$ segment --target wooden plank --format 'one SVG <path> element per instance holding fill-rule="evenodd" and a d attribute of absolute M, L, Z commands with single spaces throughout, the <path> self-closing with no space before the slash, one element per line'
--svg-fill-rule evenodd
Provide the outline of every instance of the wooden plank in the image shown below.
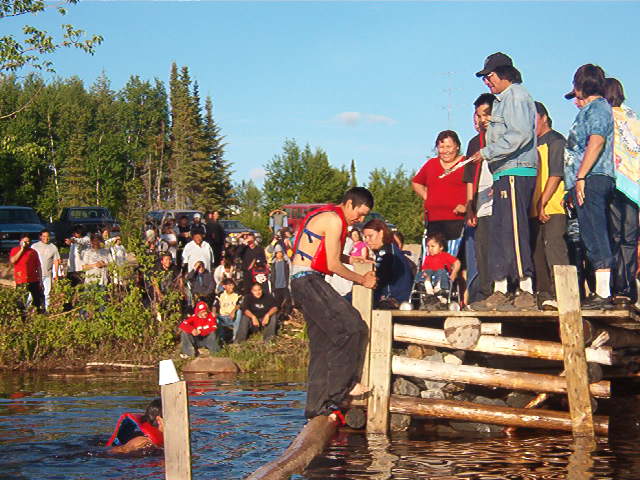
<path fill-rule="evenodd" d="M 392 331 L 392 315 L 390 311 L 374 310 L 372 316 L 370 362 L 370 386 L 372 390 L 369 396 L 368 407 L 367 433 L 384 434 L 388 433 L 389 415 L 389 400 L 391 381 L 391 363 Z"/>
<path fill-rule="evenodd" d="M 553 267 L 557 294 L 560 326 L 560 334 L 563 346 L 566 375 L 567 390 L 574 436 L 581 436 L 594 437 L 594 429 L 585 351 L 583 326 L 580 308 L 580 301 L 577 277 L 577 271 L 575 266 L 557 265 Z"/>
<path fill-rule="evenodd" d="M 468 383 L 493 387 L 540 392 L 567 393 L 567 383 L 566 378 L 552 375 L 510 371 L 506 370 L 466 365 L 452 365 L 440 362 L 414 359 L 398 356 L 392 356 L 392 374 L 440 381 Z M 602 398 L 610 398 L 610 381 L 601 381 L 588 386 L 595 396 Z"/>
<path fill-rule="evenodd" d="M 275 460 L 263 466 L 250 475 L 246 480 L 283 480 L 288 479 L 294 474 L 301 474 L 314 457 L 323 451 L 337 430 L 337 424 L 326 416 L 317 416 L 309 421 L 281 456 Z"/>
<path fill-rule="evenodd" d="M 191 480 L 191 459 L 188 402 L 187 390 L 185 380 L 161 386 L 161 391 L 164 427 L 165 480 Z"/>
<path fill-rule="evenodd" d="M 560 313 L 552 311 L 542 311 L 538 310 L 534 311 L 464 311 L 431 311 L 413 310 L 409 311 L 393 310 L 393 317 L 396 318 L 408 317 L 413 318 L 441 318 L 458 316 L 465 317 L 473 317 L 510 318 L 558 318 Z M 632 319 L 638 318 L 640 321 L 640 316 L 634 312 L 626 310 L 589 310 L 582 312 L 582 316 L 588 318 L 609 318 Z"/>
<path fill-rule="evenodd" d="M 556 342 L 497 336 L 481 335 L 476 345 L 466 348 L 465 350 L 509 356 L 534 358 L 558 361 L 564 360 L 562 344 Z M 452 348 L 447 339 L 443 330 L 412 325 L 400 324 L 396 323 L 393 327 L 395 341 L 442 348 Z M 613 365 L 613 352 L 611 347 L 601 347 L 597 349 L 590 348 L 586 349 L 587 361 L 608 365 Z"/>
<path fill-rule="evenodd" d="M 360 285 L 354 284 L 352 292 L 352 304 L 355 309 L 358 310 L 363 320 L 366 324 L 369 330 L 364 357 L 361 379 L 361 383 L 368 387 L 370 383 L 369 378 L 370 350 L 371 326 L 373 299 L 373 291 Z M 373 269 L 373 264 L 355 264 L 354 268 L 356 272 L 362 275 Z M 367 400 L 359 400 L 357 399 L 352 401 L 352 405 L 356 406 L 366 406 Z"/>
<path fill-rule="evenodd" d="M 548 410 L 534 410 L 501 406 L 483 405 L 469 402 L 435 399 L 423 399 L 396 395 L 392 395 L 390 399 L 390 412 L 397 413 L 432 417 L 518 427 L 571 431 L 572 427 L 570 413 Z M 608 417 L 598 415 L 594 420 L 594 425 L 597 433 L 601 435 L 608 435 Z"/>

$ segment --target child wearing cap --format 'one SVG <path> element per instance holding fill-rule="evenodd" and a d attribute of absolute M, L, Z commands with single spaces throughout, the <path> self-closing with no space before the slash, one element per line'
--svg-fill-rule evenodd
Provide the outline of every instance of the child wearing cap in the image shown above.
<path fill-rule="evenodd" d="M 220 349 L 217 334 L 217 320 L 214 312 L 211 312 L 205 302 L 201 301 L 196 304 L 194 310 L 194 314 L 185 319 L 179 326 L 181 330 L 181 357 L 184 358 L 197 356 L 199 348 L 205 347 L 211 352 L 216 352 Z"/>

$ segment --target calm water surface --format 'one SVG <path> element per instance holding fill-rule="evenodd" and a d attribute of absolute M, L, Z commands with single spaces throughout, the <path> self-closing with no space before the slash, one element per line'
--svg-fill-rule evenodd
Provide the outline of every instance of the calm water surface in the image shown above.
<path fill-rule="evenodd" d="M 124 412 L 140 412 L 158 392 L 155 375 L 78 375 L 0 376 L 0 479 L 105 479 L 164 478 L 163 457 L 115 458 L 105 455 L 104 443 L 108 438 L 119 415 Z M 353 433 L 340 433 L 323 456 L 315 460 L 302 478 L 315 479 L 586 479 L 640 479 L 640 446 L 635 409 L 625 408 L 620 414 L 621 434 L 612 433 L 612 441 L 600 441 L 593 452 L 574 447 L 570 436 L 560 434 L 515 438 L 467 438 L 446 440 L 414 435 L 396 435 L 390 440 Z M 239 479 L 280 454 L 303 425 L 304 384 L 301 379 L 284 381 L 274 378 L 239 377 L 231 380 L 189 381 L 194 479 Z"/>

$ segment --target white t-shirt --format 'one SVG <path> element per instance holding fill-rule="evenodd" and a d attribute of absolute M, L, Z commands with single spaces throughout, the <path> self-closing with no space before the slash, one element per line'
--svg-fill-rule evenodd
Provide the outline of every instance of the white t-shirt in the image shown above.
<path fill-rule="evenodd" d="M 112 259 L 109 250 L 102 248 L 96 249 L 90 248 L 84 251 L 82 261 L 83 259 L 83 265 L 88 264 L 93 264 L 102 261 L 109 263 Z M 97 283 L 103 286 L 107 285 L 108 281 L 107 273 L 108 269 L 105 265 L 105 267 L 92 268 L 85 271 L 85 283 Z"/>
<path fill-rule="evenodd" d="M 480 217 L 490 216 L 492 213 L 492 193 L 493 177 L 486 161 L 482 161 L 480 176 L 478 183 L 477 204 L 477 216 Z"/>
<path fill-rule="evenodd" d="M 188 264 L 188 271 L 190 272 L 194 269 L 194 265 L 199 261 L 203 262 L 206 269 L 211 271 L 214 258 L 213 252 L 209 244 L 203 241 L 199 247 L 195 241 L 190 241 L 184 248 L 182 256 L 183 262 Z"/>
<path fill-rule="evenodd" d="M 42 276 L 43 279 L 53 277 L 53 265 L 55 260 L 60 260 L 59 252 L 56 246 L 50 243 L 46 244 L 40 241 L 33 244 L 32 247 L 38 254 L 40 260 Z"/>
<path fill-rule="evenodd" d="M 83 263 L 82 258 L 83 251 L 90 246 L 90 238 L 87 236 L 77 238 L 73 238 L 73 242 L 70 246 L 69 259 L 69 265 L 68 272 L 81 272 Z"/>

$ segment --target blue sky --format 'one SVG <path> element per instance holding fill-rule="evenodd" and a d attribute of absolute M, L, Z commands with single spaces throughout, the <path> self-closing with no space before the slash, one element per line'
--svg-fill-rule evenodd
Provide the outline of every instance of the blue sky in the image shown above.
<path fill-rule="evenodd" d="M 57 52 L 53 58 L 59 76 L 77 75 L 90 85 L 104 69 L 115 90 L 121 88 L 132 73 L 148 79 L 157 77 L 166 82 L 171 62 L 188 66 L 203 95 L 212 95 L 216 119 L 227 139 L 227 158 L 233 162 L 236 180 L 253 178 L 260 182 L 262 166 L 280 151 L 285 137 L 325 149 L 334 166 L 348 165 L 355 158 L 360 182 L 365 183 L 372 168 L 394 169 L 401 164 L 415 170 L 432 151 L 437 132 L 449 128 L 457 130 L 464 145 L 472 135 L 472 101 L 487 89 L 474 75 L 487 55 L 500 50 L 512 56 L 534 98 L 546 104 L 557 130 L 566 134 L 577 109 L 562 97 L 570 89 L 573 73 L 582 63 L 597 63 L 623 82 L 629 105 L 640 110 L 640 43 L 637 36 L 640 2 L 333 2 L 95 1 L 83 0 L 62 17 L 51 12 L 28 18 L 2 19 L 3 32 L 15 32 L 26 22 L 52 31 L 64 22 L 105 36 L 94 57 L 75 51 Z"/>

